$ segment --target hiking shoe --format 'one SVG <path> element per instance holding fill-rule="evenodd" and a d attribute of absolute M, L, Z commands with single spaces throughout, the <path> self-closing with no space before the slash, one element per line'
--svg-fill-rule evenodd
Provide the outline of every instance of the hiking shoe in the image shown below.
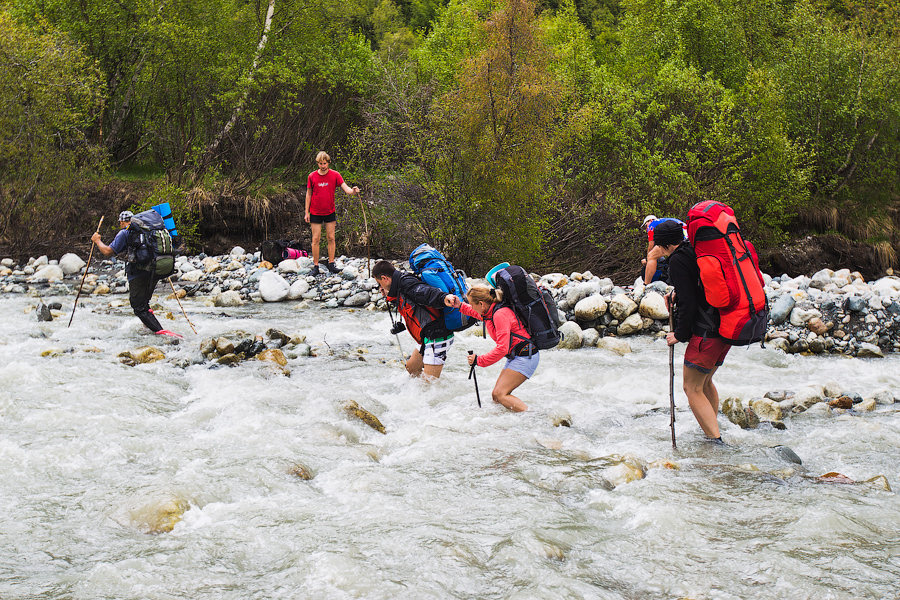
<path fill-rule="evenodd" d="M 338 268 L 337 268 L 333 262 L 329 262 L 325 264 L 327 268 L 331 273 L 338 273 L 342 270 Z"/>
<path fill-rule="evenodd" d="M 156 332 L 154 332 L 158 335 L 163 335 L 168 336 L 179 339 L 183 339 L 183 336 L 181 335 L 168 330 L 160 330 Z"/>
<path fill-rule="evenodd" d="M 314 265 L 310 273 L 313 276 L 318 276 L 320 273 L 320 269 L 318 265 Z"/>

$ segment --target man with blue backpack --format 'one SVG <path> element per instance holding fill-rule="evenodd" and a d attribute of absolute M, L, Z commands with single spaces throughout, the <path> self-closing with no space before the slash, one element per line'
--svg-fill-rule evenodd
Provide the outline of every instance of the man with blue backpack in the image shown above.
<path fill-rule="evenodd" d="M 168 237 L 168 254 L 162 253 L 155 243 L 150 242 L 152 236 L 144 232 L 146 216 L 158 215 L 155 211 L 151 210 L 136 216 L 130 211 L 125 210 L 118 217 L 120 230 L 109 246 L 103 243 L 99 231 L 94 233 L 91 239 L 105 256 L 111 256 L 126 252 L 128 257 L 125 271 L 129 286 L 129 298 L 132 309 L 141 322 L 155 334 L 179 338 L 183 336 L 164 329 L 149 307 L 150 300 L 158 282 L 174 270 L 174 260 L 171 255 L 171 238 L 167 232 L 158 237 Z M 158 223 L 164 230 L 163 218 L 158 216 Z M 157 226 L 157 218 L 153 217 L 153 227 Z M 140 222 L 132 228 L 132 221 Z"/>
<path fill-rule="evenodd" d="M 416 275 L 399 271 L 389 261 L 380 261 L 373 268 L 372 275 L 378 283 L 387 301 L 394 304 L 404 321 L 395 324 L 391 332 L 396 335 L 405 328 L 419 345 L 406 362 L 406 368 L 409 374 L 415 377 L 419 376 L 424 372 L 426 379 L 439 378 L 449 350 L 454 338 L 453 331 L 448 328 L 444 317 L 443 310 L 458 304 L 457 296 L 425 282 Z"/>

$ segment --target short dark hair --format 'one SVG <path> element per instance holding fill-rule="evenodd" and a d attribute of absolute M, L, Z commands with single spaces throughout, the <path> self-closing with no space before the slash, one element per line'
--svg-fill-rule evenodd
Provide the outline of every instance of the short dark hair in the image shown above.
<path fill-rule="evenodd" d="M 672 219 L 661 222 L 653 231 L 653 240 L 655 244 L 660 246 L 679 245 L 684 241 L 684 234 L 683 225 L 679 221 Z"/>
<path fill-rule="evenodd" d="M 392 263 L 391 262 L 384 260 L 377 262 L 372 271 L 372 275 L 375 279 L 382 277 L 392 277 L 396 270 Z"/>

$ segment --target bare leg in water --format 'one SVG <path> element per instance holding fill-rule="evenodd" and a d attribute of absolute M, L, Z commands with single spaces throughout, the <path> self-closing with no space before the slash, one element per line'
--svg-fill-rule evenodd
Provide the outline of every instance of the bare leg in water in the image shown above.
<path fill-rule="evenodd" d="M 516 412 L 528 411 L 528 407 L 518 398 L 511 393 L 523 383 L 528 380 L 526 376 L 518 372 L 510 369 L 503 369 L 492 391 L 492 397 L 494 401 Z"/>

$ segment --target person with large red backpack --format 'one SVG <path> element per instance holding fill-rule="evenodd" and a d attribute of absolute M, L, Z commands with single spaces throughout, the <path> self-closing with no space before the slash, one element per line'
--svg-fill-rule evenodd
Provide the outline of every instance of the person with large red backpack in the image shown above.
<path fill-rule="evenodd" d="M 442 309 L 458 304 L 458 297 L 425 283 L 417 276 L 397 270 L 389 261 L 380 261 L 373 267 L 372 274 L 381 289 L 387 302 L 395 304 L 403 321 L 395 323 L 391 333 L 396 334 L 406 329 L 419 345 L 406 362 L 406 368 L 409 374 L 418 377 L 424 372 L 426 379 L 439 379 L 449 348 L 453 342 L 453 332 L 447 329 Z"/>
<path fill-rule="evenodd" d="M 674 220 L 659 225 L 655 232 L 655 244 L 667 258 L 669 267 L 669 283 L 675 287 L 674 294 L 667 296 L 670 308 L 675 314 L 675 328 L 667 334 L 666 339 L 669 347 L 679 342 L 689 344 L 684 356 L 683 377 L 683 387 L 693 414 L 707 437 L 720 443 L 721 439 L 718 423 L 719 397 L 712 379 L 731 347 L 718 335 L 719 313 L 706 300 L 694 249 L 689 242 L 684 240 L 682 226 Z"/>

